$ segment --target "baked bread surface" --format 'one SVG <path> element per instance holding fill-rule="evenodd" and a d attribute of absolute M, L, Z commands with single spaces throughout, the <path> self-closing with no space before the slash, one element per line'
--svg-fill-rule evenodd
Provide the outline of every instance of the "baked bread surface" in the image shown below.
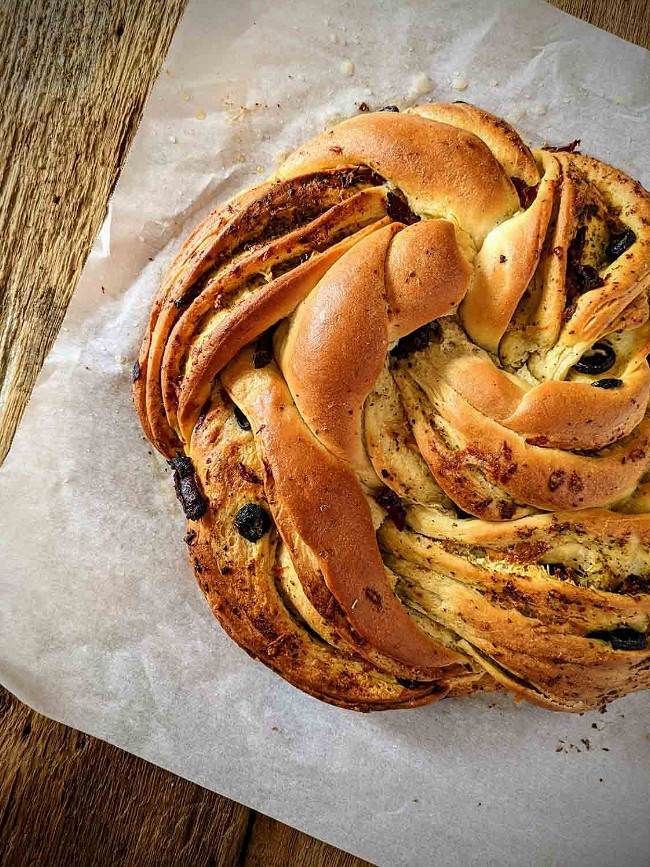
<path fill-rule="evenodd" d="M 271 179 L 233 199 L 198 226 L 179 251 L 156 298 L 134 373 L 134 400 L 146 435 L 172 465 L 176 489 L 189 521 L 186 541 L 199 585 L 224 628 L 238 644 L 296 686 L 325 701 L 359 710 L 411 707 L 440 698 L 502 688 L 549 709 L 581 712 L 650 685 L 650 468 L 649 370 L 650 198 L 642 186 L 611 166 L 568 149 L 531 151 L 506 122 L 464 102 L 364 114 L 342 123 L 298 149 Z"/>

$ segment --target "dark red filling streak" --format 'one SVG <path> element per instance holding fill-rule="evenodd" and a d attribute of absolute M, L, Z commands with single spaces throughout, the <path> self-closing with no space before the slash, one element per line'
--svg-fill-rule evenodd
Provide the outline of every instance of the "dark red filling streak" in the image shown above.
<path fill-rule="evenodd" d="M 523 209 L 527 209 L 535 199 L 539 188 L 539 185 L 528 186 L 521 178 L 511 177 L 511 180 L 518 194 L 521 206 Z"/>
<path fill-rule="evenodd" d="M 577 139 L 565 145 L 559 146 L 547 146 L 543 148 L 543 150 L 554 153 L 564 152 L 573 153 L 579 153 L 576 148 L 580 145 L 581 141 L 580 139 Z"/>

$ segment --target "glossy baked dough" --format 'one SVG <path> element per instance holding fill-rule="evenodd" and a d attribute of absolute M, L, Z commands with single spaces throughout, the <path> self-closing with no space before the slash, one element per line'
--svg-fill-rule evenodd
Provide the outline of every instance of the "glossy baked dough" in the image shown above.
<path fill-rule="evenodd" d="M 343 707 L 365 710 L 411 706 L 498 687 L 553 710 L 584 711 L 650 685 L 649 615 L 650 533 L 649 363 L 650 198 L 642 186 L 611 166 L 572 151 L 530 151 L 509 124 L 473 106 L 459 103 L 364 114 L 344 122 L 294 152 L 275 176 L 212 213 L 186 241 L 164 279 L 134 371 L 134 400 L 147 438 L 170 462 L 189 523 L 186 539 L 198 582 L 224 628 L 245 650 L 308 693 Z"/>

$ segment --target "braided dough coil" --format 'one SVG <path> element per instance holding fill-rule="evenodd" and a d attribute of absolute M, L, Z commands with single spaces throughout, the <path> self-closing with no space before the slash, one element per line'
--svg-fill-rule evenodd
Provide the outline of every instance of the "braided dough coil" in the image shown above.
<path fill-rule="evenodd" d="M 270 180 L 242 194 L 208 217 L 185 242 L 160 288 L 134 372 L 134 399 L 146 436 L 169 461 L 189 522 L 186 540 L 199 584 L 224 628 L 243 648 L 309 694 L 359 711 L 404 707 L 500 687 L 546 708 L 582 712 L 649 685 L 650 461 L 649 370 L 650 197 L 638 183 L 604 163 L 571 151 L 530 151 L 506 122 L 463 102 L 365 114 L 340 124 L 297 150 Z"/>

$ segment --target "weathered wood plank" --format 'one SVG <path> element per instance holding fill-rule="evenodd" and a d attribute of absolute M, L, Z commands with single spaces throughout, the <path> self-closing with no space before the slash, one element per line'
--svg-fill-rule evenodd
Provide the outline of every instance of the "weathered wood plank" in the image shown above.
<path fill-rule="evenodd" d="M 0 863 L 5 867 L 113 867 L 162 867 L 168 865 L 175 867 L 236 867 L 245 841 L 251 810 L 169 773 L 106 743 L 48 719 L 32 711 L 0 687 Z"/>
<path fill-rule="evenodd" d="M 4 459 L 44 358 L 60 328 L 69 301 L 90 248 L 105 216 L 108 199 L 137 127 L 145 103 L 185 4 L 185 0 L 48 0 L 4 0 L 0 4 L 0 73 L 2 110 L 0 114 L 0 388 L 0 463 Z"/>
<path fill-rule="evenodd" d="M 242 867 L 372 867 L 369 863 L 317 840 L 310 836 L 260 814 L 256 814 Z"/>
<path fill-rule="evenodd" d="M 646 0 L 548 0 L 555 6 L 568 13 L 630 41 L 650 49 L 650 3 Z"/>

